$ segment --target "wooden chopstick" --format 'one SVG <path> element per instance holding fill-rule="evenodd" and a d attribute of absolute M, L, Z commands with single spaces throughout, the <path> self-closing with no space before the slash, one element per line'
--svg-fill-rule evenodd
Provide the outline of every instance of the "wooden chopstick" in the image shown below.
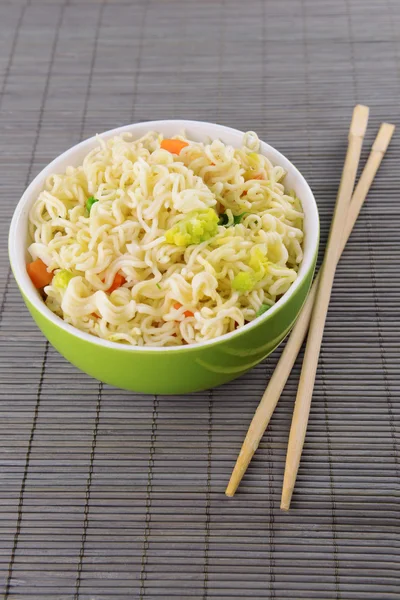
<path fill-rule="evenodd" d="M 368 121 L 369 108 L 358 104 L 354 110 L 350 128 L 348 148 L 326 250 L 323 263 L 321 268 L 319 281 L 311 317 L 307 341 L 292 420 L 287 453 L 281 502 L 281 509 L 285 510 L 289 509 L 299 466 L 306 433 L 321 344 L 337 264 L 338 260 L 345 223 L 353 190 L 364 137 Z"/>
<path fill-rule="evenodd" d="M 300 315 L 293 329 L 253 418 L 247 433 L 226 490 L 226 495 L 232 497 L 235 493 L 241 481 L 267 427 L 289 376 L 306 335 L 310 320 L 319 278 L 319 273 L 314 282 L 309 295 Z M 346 223 L 342 239 L 340 255 L 342 253 L 357 219 L 360 211 L 389 144 L 395 128 L 394 125 L 383 123 L 373 144 L 372 149 L 353 195 L 348 212 Z"/>

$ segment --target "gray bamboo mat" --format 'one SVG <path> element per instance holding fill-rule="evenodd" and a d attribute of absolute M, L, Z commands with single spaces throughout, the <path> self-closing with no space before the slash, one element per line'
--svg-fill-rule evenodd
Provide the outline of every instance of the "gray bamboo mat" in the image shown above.
<path fill-rule="evenodd" d="M 218 389 L 188 397 L 149 397 L 103 387 L 68 364 L 47 344 L 27 314 L 9 271 L 6 246 L 9 220 L 28 181 L 54 156 L 90 134 L 135 121 L 165 118 L 189 118 L 221 122 L 244 130 L 253 129 L 293 160 L 310 182 L 319 203 L 324 244 L 342 165 L 351 110 L 356 101 L 368 104 L 372 109 L 366 145 L 368 149 L 382 119 L 399 124 L 400 82 L 400 2 L 368 0 L 202 0 L 70 0 L 1 0 L 0 5 L 0 391 L 0 582 L 5 599 L 104 600 L 142 598 L 365 599 L 400 599 L 399 334 L 400 135 L 396 134 L 338 270 L 319 368 L 306 443 L 291 512 L 281 513 L 279 504 L 287 439 L 300 364 L 293 371 L 270 427 L 235 499 L 227 500 L 223 492 L 249 422 L 278 357 L 279 352 L 238 380 Z"/>

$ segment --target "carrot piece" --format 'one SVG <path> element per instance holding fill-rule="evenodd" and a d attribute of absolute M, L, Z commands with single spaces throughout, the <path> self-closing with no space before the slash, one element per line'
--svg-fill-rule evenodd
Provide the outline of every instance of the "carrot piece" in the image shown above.
<path fill-rule="evenodd" d="M 264 180 L 265 179 L 263 175 L 263 174 L 260 173 L 260 174 L 255 175 L 252 179 L 260 180 Z"/>
<path fill-rule="evenodd" d="M 192 311 L 188 310 L 187 310 L 182 313 L 186 316 L 184 317 L 190 317 L 194 316 L 194 313 Z M 182 306 L 183 305 L 178 302 L 176 302 L 173 304 L 173 308 L 174 308 L 177 310 L 179 310 Z"/>
<path fill-rule="evenodd" d="M 126 280 L 121 274 L 117 273 L 114 278 L 114 280 L 112 284 L 108 290 L 106 291 L 109 293 L 111 293 L 117 289 L 122 286 L 126 283 Z"/>
<path fill-rule="evenodd" d="M 161 148 L 166 150 L 173 154 L 179 155 L 182 149 L 187 146 L 190 145 L 186 142 L 181 140 L 175 139 L 165 139 L 161 142 L 160 146 Z"/>
<path fill-rule="evenodd" d="M 27 271 L 34 285 L 38 290 L 50 284 L 53 278 L 53 273 L 47 271 L 47 267 L 41 259 L 37 259 L 27 265 Z"/>

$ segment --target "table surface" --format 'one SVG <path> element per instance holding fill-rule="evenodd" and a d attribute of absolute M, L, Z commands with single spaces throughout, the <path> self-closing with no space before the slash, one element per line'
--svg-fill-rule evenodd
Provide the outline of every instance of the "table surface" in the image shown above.
<path fill-rule="evenodd" d="M 279 356 L 279 351 L 241 378 L 218 389 L 185 397 L 150 397 L 103 386 L 71 366 L 48 345 L 31 320 L 20 297 L 8 265 L 7 236 L 10 217 L 26 185 L 48 161 L 78 141 L 97 132 L 141 120 L 181 118 L 215 121 L 244 130 L 253 130 L 288 156 L 306 176 L 317 197 L 322 223 L 322 248 L 326 239 L 343 162 L 351 110 L 358 101 L 372 108 L 363 161 L 382 120 L 398 123 L 400 96 L 400 2 L 393 0 L 267 0 L 107 0 L 1 0 L 0 5 L 0 411 L 0 590 L 5 599 L 104 600 L 143 598 L 361 599 L 382 600 L 400 598 L 399 339 L 400 136 L 396 133 L 338 269 L 319 365 L 307 437 L 292 506 L 287 514 L 279 510 L 286 445 L 301 361 L 297 362 L 269 428 L 235 498 L 228 500 L 223 493 L 248 424 Z"/>

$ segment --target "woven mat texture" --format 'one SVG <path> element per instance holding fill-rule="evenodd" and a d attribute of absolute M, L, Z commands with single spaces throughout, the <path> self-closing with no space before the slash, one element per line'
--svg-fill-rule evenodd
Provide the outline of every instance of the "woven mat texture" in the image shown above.
<path fill-rule="evenodd" d="M 132 0 L 1 0 L 0 13 L 0 591 L 5 599 L 53 600 L 204 599 L 320 599 L 400 600 L 399 335 L 400 267 L 400 134 L 395 135 L 338 269 L 320 360 L 307 437 L 292 506 L 287 514 L 279 510 L 286 446 L 301 361 L 294 369 L 269 428 L 234 500 L 225 499 L 224 490 L 248 424 L 279 356 L 279 350 L 245 376 L 220 388 L 186 397 L 145 396 L 102 386 L 67 363 L 43 338 L 26 311 L 8 266 L 7 237 L 11 215 L 27 183 L 54 157 L 83 138 L 130 122 L 167 118 L 186 118 L 218 122 L 244 130 L 253 130 L 288 156 L 306 176 L 317 197 L 322 224 L 322 249 L 326 240 L 342 166 L 351 111 L 357 101 L 370 105 L 371 113 L 363 160 L 382 120 L 399 124 L 400 86 L 400 2 L 395 0 Z"/>

